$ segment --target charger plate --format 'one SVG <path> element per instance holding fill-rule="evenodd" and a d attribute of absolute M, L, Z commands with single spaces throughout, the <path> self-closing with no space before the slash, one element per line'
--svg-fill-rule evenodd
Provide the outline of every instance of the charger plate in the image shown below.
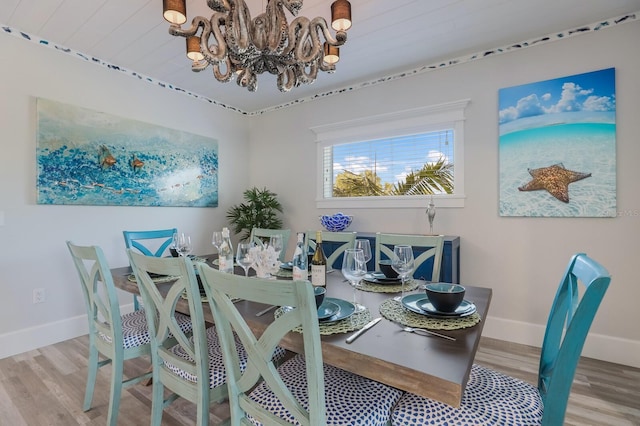
<path fill-rule="evenodd" d="M 402 291 L 402 284 L 387 284 L 389 283 L 380 284 L 370 281 L 362 280 L 360 284 L 357 288 L 364 291 L 380 293 L 398 293 Z M 424 282 L 420 280 L 413 279 L 405 282 L 404 287 L 405 291 L 412 291 L 418 288 Z"/>
<path fill-rule="evenodd" d="M 407 310 L 398 302 L 392 299 L 387 299 L 380 305 L 379 310 L 382 316 L 389 320 L 406 326 L 437 330 L 454 330 L 472 327 L 481 322 L 481 318 L 477 312 L 465 317 L 443 318 L 438 318 L 430 317 Z"/>

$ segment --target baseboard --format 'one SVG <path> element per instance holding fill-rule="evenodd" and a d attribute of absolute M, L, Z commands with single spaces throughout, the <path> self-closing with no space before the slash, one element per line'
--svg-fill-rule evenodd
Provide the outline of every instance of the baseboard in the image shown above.
<path fill-rule="evenodd" d="M 12 356 L 37 349 L 46 346 L 88 334 L 88 327 L 87 314 L 16 331 L 0 335 L 0 359 Z M 133 311 L 133 304 L 129 304 L 121 306 L 121 313 L 125 313 Z"/>
<path fill-rule="evenodd" d="M 640 368 L 640 342 L 626 339 L 590 333 L 587 337 L 581 356 Z M 488 316 L 483 331 L 483 336 L 532 346 L 541 347 L 544 334 L 545 327 L 528 323 Z"/>

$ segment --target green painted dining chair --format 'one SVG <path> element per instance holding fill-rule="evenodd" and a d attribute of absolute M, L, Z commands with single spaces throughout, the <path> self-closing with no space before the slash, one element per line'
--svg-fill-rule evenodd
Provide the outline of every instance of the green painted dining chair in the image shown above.
<path fill-rule="evenodd" d="M 227 375 L 231 425 L 286 425 L 295 424 L 311 426 L 323 425 L 364 425 L 381 426 L 388 425 L 391 409 L 403 392 L 399 390 L 323 363 L 318 319 L 313 288 L 310 281 L 272 280 L 226 274 L 200 263 L 198 268 L 214 317 L 214 321 L 220 338 Z M 287 307 L 258 337 L 254 334 L 234 303 L 235 298 Z M 303 352 L 292 357 L 277 367 L 272 356 L 282 338 L 291 331 L 302 333 Z M 245 370 L 245 361 L 238 356 L 238 338 L 246 350 L 248 358 Z"/>
<path fill-rule="evenodd" d="M 193 264 L 188 257 L 158 257 L 146 256 L 129 249 L 127 251 L 131 266 L 138 281 L 151 336 L 151 354 L 153 378 L 151 426 L 161 426 L 162 420 L 163 408 L 180 397 L 196 404 L 196 425 L 205 426 L 209 424 L 209 409 L 212 404 L 221 402 L 227 398 L 226 377 L 219 340 L 214 328 L 207 328 L 204 320 L 202 302 Z M 185 331 L 180 322 L 181 314 L 176 312 L 176 305 L 183 298 L 187 299 L 190 316 L 191 333 Z M 161 290 L 152 278 L 157 275 L 176 277 L 175 281 L 164 283 Z M 246 354 L 240 347 L 238 357 L 246 362 Z M 165 399 L 164 395 L 165 388 L 172 393 Z"/>
<path fill-rule="evenodd" d="M 379 262 L 383 259 L 393 259 L 394 245 L 408 245 L 412 246 L 414 253 L 421 252 L 414 258 L 414 268 L 411 276 L 415 276 L 415 271 L 425 262 L 432 260 L 432 266 L 430 276 L 418 277 L 430 281 L 439 281 L 444 243 L 444 236 L 440 235 L 436 236 L 398 234 L 376 233 L 375 250 L 375 266 L 377 271 L 379 271 Z"/>
<path fill-rule="evenodd" d="M 405 394 L 395 408 L 392 416 L 393 426 L 433 424 L 475 425 L 486 424 L 563 426 L 568 401 L 575 373 L 588 332 L 611 280 L 610 275 L 604 267 L 585 254 L 576 254 L 571 259 L 560 283 L 550 311 L 543 341 L 538 373 L 537 386 L 476 364 L 473 365 L 459 409 L 409 393 Z"/>
<path fill-rule="evenodd" d="M 327 255 L 327 249 L 325 248 L 325 254 L 327 258 L 327 271 L 330 268 L 338 268 L 335 264 L 339 259 L 341 263 L 343 253 L 346 249 L 353 248 L 355 243 L 357 232 L 341 232 L 321 231 L 322 243 L 324 247 L 333 247 L 333 251 Z M 316 231 L 307 231 L 305 234 L 305 244 L 309 251 L 309 253 L 313 253 L 316 248 Z"/>
<path fill-rule="evenodd" d="M 279 261 L 283 263 L 285 258 L 291 231 L 290 229 L 274 229 L 256 228 L 252 228 L 249 241 L 254 243 L 261 244 L 268 243 L 271 236 L 281 234 L 283 242 L 283 247 L 279 255 Z"/>
<path fill-rule="evenodd" d="M 126 249 L 133 248 L 137 250 L 141 253 L 148 256 L 163 257 L 172 244 L 174 233 L 178 233 L 175 227 L 170 229 L 151 230 L 141 231 L 123 231 Z M 135 311 L 140 308 L 138 299 L 135 294 L 133 297 Z"/>
<path fill-rule="evenodd" d="M 144 356 L 150 355 L 150 338 L 144 309 L 121 316 L 116 289 L 108 264 L 100 247 L 94 246 L 80 246 L 68 241 L 66 242 L 81 282 L 89 325 L 89 350 L 88 371 L 83 410 L 88 411 L 91 407 L 98 369 L 106 365 L 111 365 L 111 374 L 107 424 L 113 426 L 117 424 L 120 400 L 123 387 L 135 384 L 151 376 L 149 373 L 127 379 L 123 378 L 123 367 L 124 361 Z"/>

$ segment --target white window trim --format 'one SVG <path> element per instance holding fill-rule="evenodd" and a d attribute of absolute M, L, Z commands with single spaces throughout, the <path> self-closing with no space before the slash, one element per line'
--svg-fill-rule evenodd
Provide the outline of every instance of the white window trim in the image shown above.
<path fill-rule="evenodd" d="M 328 146 L 346 143 L 408 135 L 440 130 L 444 124 L 455 130 L 454 159 L 454 182 L 455 194 L 433 195 L 434 203 L 439 208 L 464 208 L 464 111 L 470 100 L 465 99 L 442 104 L 384 114 L 313 127 L 311 129 L 316 135 L 317 170 L 316 179 L 316 208 L 421 208 L 426 206 L 431 196 L 398 196 L 334 198 L 324 199 L 323 194 L 323 149 Z"/>

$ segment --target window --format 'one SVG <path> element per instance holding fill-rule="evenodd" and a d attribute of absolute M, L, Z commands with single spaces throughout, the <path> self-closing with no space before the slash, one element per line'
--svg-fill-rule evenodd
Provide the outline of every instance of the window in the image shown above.
<path fill-rule="evenodd" d="M 465 100 L 440 105 L 382 115 L 312 128 L 317 136 L 318 169 L 317 204 L 322 208 L 395 207 L 424 207 L 432 196 L 424 193 L 432 193 L 438 207 L 463 207 L 464 197 L 464 166 L 463 133 L 464 109 L 469 101 Z M 424 185 L 430 187 L 425 192 Z"/>

